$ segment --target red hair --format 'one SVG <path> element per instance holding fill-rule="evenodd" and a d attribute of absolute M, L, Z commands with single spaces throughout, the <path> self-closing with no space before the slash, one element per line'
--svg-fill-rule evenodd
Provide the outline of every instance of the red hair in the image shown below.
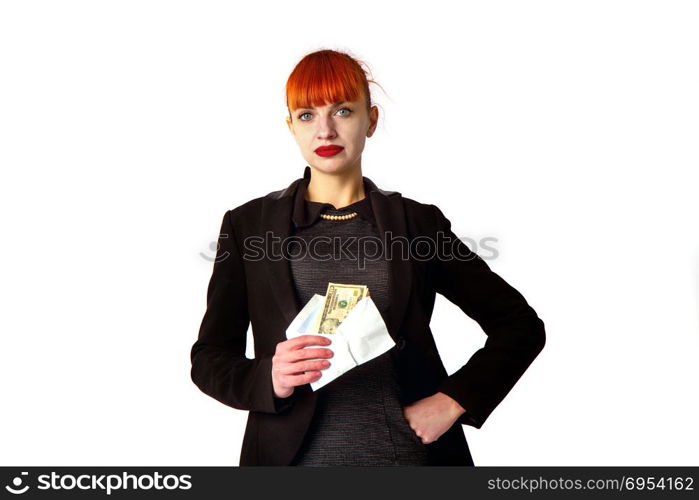
<path fill-rule="evenodd" d="M 286 86 L 286 101 L 288 110 L 300 108 L 314 107 L 341 101 L 352 101 L 364 96 L 368 111 L 371 107 L 371 97 L 368 82 L 377 83 L 372 79 L 367 78 L 368 71 L 364 70 L 362 66 L 364 62 L 342 52 L 327 49 L 317 51 L 306 55 L 299 61 L 289 76 Z"/>

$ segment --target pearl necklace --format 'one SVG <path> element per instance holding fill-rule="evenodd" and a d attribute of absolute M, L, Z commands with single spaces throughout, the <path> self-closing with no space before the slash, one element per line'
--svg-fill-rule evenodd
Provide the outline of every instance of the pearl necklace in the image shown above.
<path fill-rule="evenodd" d="M 357 216 L 358 214 L 357 212 L 353 212 L 345 215 L 340 215 L 322 214 L 324 213 L 319 214 L 321 218 L 325 219 L 326 220 L 346 220 L 351 219 Z"/>

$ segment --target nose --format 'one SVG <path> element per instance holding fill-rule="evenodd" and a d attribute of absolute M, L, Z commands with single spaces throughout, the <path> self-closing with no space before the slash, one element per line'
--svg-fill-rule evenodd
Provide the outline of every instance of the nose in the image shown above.
<path fill-rule="evenodd" d="M 318 140 L 329 140 L 334 138 L 336 134 L 334 123 L 331 117 L 327 116 L 323 116 L 318 119 L 317 122 L 318 127 L 316 133 Z"/>

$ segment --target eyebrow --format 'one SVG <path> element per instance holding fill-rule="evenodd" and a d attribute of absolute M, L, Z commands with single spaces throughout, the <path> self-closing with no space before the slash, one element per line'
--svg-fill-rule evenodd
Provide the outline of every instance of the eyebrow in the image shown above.
<path fill-rule="evenodd" d="M 347 103 L 350 101 L 342 100 L 344 101 L 339 101 L 332 104 L 332 107 L 336 107 L 343 104 Z M 310 109 L 316 109 L 313 107 L 299 107 L 301 108 L 297 108 L 297 110 Z"/>

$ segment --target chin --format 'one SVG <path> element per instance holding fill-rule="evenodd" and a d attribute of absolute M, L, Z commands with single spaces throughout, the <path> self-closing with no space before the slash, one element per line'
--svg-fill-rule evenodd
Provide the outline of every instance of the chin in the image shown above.
<path fill-rule="evenodd" d="M 313 162 L 308 161 L 308 165 L 313 169 L 326 174 L 334 174 L 347 172 L 355 168 L 343 161 L 322 161 L 324 160 L 318 161 L 315 157 Z"/>

